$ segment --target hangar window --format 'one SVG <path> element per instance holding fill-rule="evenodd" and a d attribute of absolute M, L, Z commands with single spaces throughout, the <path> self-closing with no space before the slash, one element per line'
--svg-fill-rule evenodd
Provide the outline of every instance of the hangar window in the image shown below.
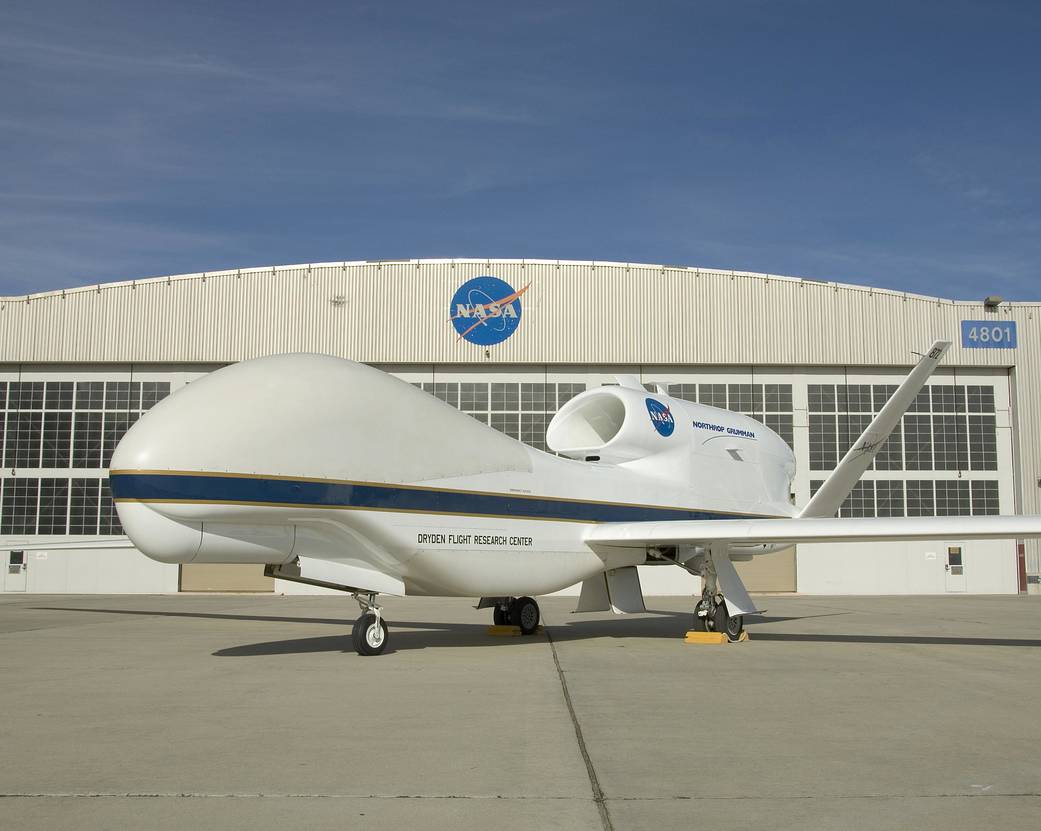
<path fill-rule="evenodd" d="M 100 479 L 99 486 L 99 514 L 98 533 L 102 535 L 123 535 L 123 530 L 118 518 L 113 501 L 108 479 Z"/>
<path fill-rule="evenodd" d="M 898 389 L 898 385 L 872 385 L 873 411 L 879 412 L 896 391 Z"/>
<path fill-rule="evenodd" d="M 4 466 L 8 468 L 36 468 L 40 467 L 42 426 L 42 412 L 8 412 L 5 441 Z"/>
<path fill-rule="evenodd" d="M 970 385 L 966 387 L 967 401 L 967 408 L 970 413 L 995 413 L 994 390 L 992 386 Z"/>
<path fill-rule="evenodd" d="M 42 460 L 41 467 L 46 468 L 69 468 L 71 459 L 72 417 L 72 413 L 59 411 L 53 412 L 44 412 L 42 443 Z"/>
<path fill-rule="evenodd" d="M 933 415 L 934 466 L 935 470 L 967 470 L 969 465 L 967 428 L 964 417 L 956 415 Z"/>
<path fill-rule="evenodd" d="M 790 447 L 794 449 L 794 428 L 793 415 L 790 413 L 766 413 L 763 417 L 763 423 L 781 437 Z"/>
<path fill-rule="evenodd" d="M 937 516 L 957 516 L 970 514 L 970 493 L 969 482 L 964 480 L 937 480 L 935 484 L 935 507 Z"/>
<path fill-rule="evenodd" d="M 67 533 L 69 482 L 64 478 L 44 478 L 40 480 L 39 493 L 39 510 L 37 534 L 63 534 Z"/>
<path fill-rule="evenodd" d="M 944 413 L 965 412 L 965 387 L 961 385 L 932 385 L 931 390 L 932 408 L 933 412 Z"/>
<path fill-rule="evenodd" d="M 459 394 L 459 408 L 466 412 L 487 413 L 489 406 L 488 383 L 461 383 Z"/>
<path fill-rule="evenodd" d="M 764 387 L 764 411 L 768 413 L 771 412 L 782 412 L 789 413 L 793 411 L 792 396 L 792 386 L 789 384 L 766 384 Z"/>
<path fill-rule="evenodd" d="M 995 415 L 968 415 L 968 442 L 970 454 L 970 469 L 975 470 L 997 470 L 997 447 L 996 424 Z"/>
<path fill-rule="evenodd" d="M 833 469 L 837 462 L 837 443 L 836 420 L 835 416 L 830 414 L 820 414 L 810 413 L 809 418 L 809 449 L 810 467 L 814 470 L 826 470 Z"/>
<path fill-rule="evenodd" d="M 491 386 L 491 410 L 500 412 L 505 411 L 518 411 L 520 402 L 519 384 L 515 383 L 493 383 Z"/>
<path fill-rule="evenodd" d="M 810 412 L 835 412 L 835 389 L 834 385 L 826 385 L 812 384 L 808 386 L 808 407 Z"/>
<path fill-rule="evenodd" d="M 840 516 L 847 517 L 871 517 L 875 515 L 875 482 L 870 480 L 861 480 L 855 484 L 851 492 L 844 502 L 840 509 Z"/>
<path fill-rule="evenodd" d="M 43 409 L 44 391 L 44 382 L 11 382 L 9 386 L 8 399 L 8 410 L 39 410 Z"/>
<path fill-rule="evenodd" d="M 999 513 L 999 489 L 997 480 L 979 480 L 971 482 L 971 491 L 972 511 L 973 515 L 995 515 Z"/>
<path fill-rule="evenodd" d="M 929 415 L 909 415 L 904 417 L 904 432 L 905 466 L 907 470 L 933 470 L 932 449 L 931 422 Z"/>
<path fill-rule="evenodd" d="M 670 396 L 683 400 L 694 402 L 698 401 L 696 384 L 670 384 L 668 387 L 668 392 Z"/>
<path fill-rule="evenodd" d="M 105 382 L 105 410 L 140 410 L 140 382 Z"/>
<path fill-rule="evenodd" d="M 526 444 L 541 450 L 547 450 L 545 439 L 549 416 L 544 413 L 526 413 L 520 413 L 520 440 Z"/>
<path fill-rule="evenodd" d="M 73 468 L 101 468 L 102 430 L 103 417 L 101 412 L 76 412 L 74 419 L 73 456 Z"/>
<path fill-rule="evenodd" d="M 104 403 L 104 382 L 77 382 L 76 387 L 76 410 L 99 410 L 103 409 Z"/>
<path fill-rule="evenodd" d="M 489 425 L 495 429 L 508 435 L 514 438 L 520 438 L 519 423 L 519 413 L 498 413 L 492 412 L 489 417 Z"/>
<path fill-rule="evenodd" d="M 45 409 L 50 411 L 57 410 L 71 410 L 73 407 L 73 392 L 74 386 L 73 382 L 47 382 L 45 396 Z"/>
<path fill-rule="evenodd" d="M 556 410 L 558 410 L 573 398 L 585 391 L 585 383 L 558 383 L 557 388 Z"/>
<path fill-rule="evenodd" d="M 95 478 L 75 478 L 70 481 L 69 534 L 96 534 L 98 529 L 99 490 L 99 480 Z"/>
<path fill-rule="evenodd" d="M 698 384 L 698 401 L 703 404 L 723 409 L 727 409 L 727 388 L 725 384 Z"/>
<path fill-rule="evenodd" d="M 2 498 L 0 505 L 0 534 L 11 535 L 30 535 L 36 533 L 39 492 L 39 480 L 32 478 L 8 478 L 4 483 Z"/>
<path fill-rule="evenodd" d="M 908 480 L 906 484 L 907 516 L 935 516 L 933 484 L 932 480 Z"/>
<path fill-rule="evenodd" d="M 0 381 L 0 410 L 6 410 L 7 392 L 7 381 Z"/>
<path fill-rule="evenodd" d="M 836 395 L 836 407 L 838 412 L 861 413 L 872 413 L 873 407 L 871 385 L 838 385 Z"/>
<path fill-rule="evenodd" d="M 141 397 L 141 408 L 145 411 L 151 408 L 161 400 L 170 394 L 170 382 L 142 382 Z"/>
<path fill-rule="evenodd" d="M 900 480 L 880 480 L 875 482 L 876 490 L 876 515 L 882 517 L 891 517 L 904 516 L 905 512 L 904 503 L 904 482 Z"/>

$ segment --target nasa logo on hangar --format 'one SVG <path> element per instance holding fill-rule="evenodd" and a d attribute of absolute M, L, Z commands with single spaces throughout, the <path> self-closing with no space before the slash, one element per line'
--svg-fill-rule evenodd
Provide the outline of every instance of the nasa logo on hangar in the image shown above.
<path fill-rule="evenodd" d="M 673 432 L 675 428 L 675 420 L 668 406 L 654 399 L 648 398 L 645 401 L 652 425 L 659 434 L 665 437 L 670 436 Z"/>
<path fill-rule="evenodd" d="M 460 338 L 479 346 L 489 346 L 501 343 L 510 337 L 519 327 L 522 311 L 521 297 L 529 288 L 530 282 L 518 291 L 501 279 L 488 275 L 471 278 L 457 289 L 450 302 L 450 319 Z"/>

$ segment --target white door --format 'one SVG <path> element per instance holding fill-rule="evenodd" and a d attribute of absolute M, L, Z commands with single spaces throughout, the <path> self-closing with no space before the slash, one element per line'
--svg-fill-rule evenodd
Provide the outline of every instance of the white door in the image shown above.
<path fill-rule="evenodd" d="M 27 557 L 25 552 L 13 550 L 7 553 L 7 566 L 4 583 L 4 590 L 8 592 L 26 592 L 26 581 Z"/>
<path fill-rule="evenodd" d="M 966 592 L 966 579 L 964 571 L 963 550 L 960 545 L 949 545 L 946 549 L 946 592 Z"/>

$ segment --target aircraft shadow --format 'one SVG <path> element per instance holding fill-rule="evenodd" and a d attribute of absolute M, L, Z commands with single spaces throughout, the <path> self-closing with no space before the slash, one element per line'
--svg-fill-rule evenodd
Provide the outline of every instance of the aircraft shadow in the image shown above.
<path fill-rule="evenodd" d="M 233 657 L 330 652 L 354 653 L 350 633 L 353 617 L 328 618 L 245 614 L 40 606 L 40 610 L 163 617 L 334 625 L 343 628 L 338 634 L 245 644 L 219 650 L 211 654 L 220 657 Z M 847 614 L 839 612 L 800 616 L 752 615 L 747 618 L 751 640 L 755 642 L 987 646 L 1041 648 L 1041 639 L 942 636 L 762 632 L 760 625 Z M 552 639 L 558 643 L 605 638 L 617 639 L 646 638 L 681 639 L 690 622 L 690 613 L 665 610 L 649 610 L 648 615 L 592 620 L 571 616 L 561 622 L 547 625 Z M 547 640 L 545 634 L 529 637 L 494 637 L 487 634 L 488 622 L 466 623 L 390 620 L 391 636 L 388 652 L 431 648 L 491 646 L 508 648 Z"/>

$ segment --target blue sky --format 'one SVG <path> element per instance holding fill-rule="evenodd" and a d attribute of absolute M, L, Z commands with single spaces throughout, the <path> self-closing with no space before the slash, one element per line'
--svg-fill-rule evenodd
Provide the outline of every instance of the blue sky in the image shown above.
<path fill-rule="evenodd" d="M 54 3 L 7 0 L 0 9 L 0 296 L 104 281 L 255 265 L 407 257 L 484 257 L 615 260 L 720 267 L 837 280 L 966 299 L 994 294 L 1041 300 L 1041 59 L 1041 4 L 1033 2 L 632 2 L 302 2 Z"/>

